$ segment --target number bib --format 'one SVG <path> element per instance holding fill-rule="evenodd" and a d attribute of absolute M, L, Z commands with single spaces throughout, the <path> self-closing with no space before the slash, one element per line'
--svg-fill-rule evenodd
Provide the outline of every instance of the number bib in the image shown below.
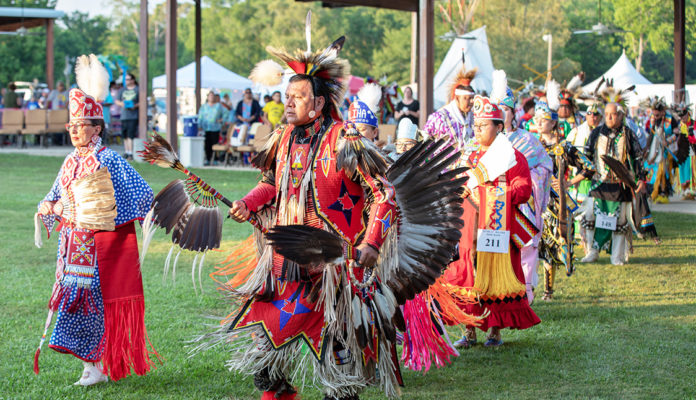
<path fill-rule="evenodd" d="M 597 214 L 596 217 L 595 227 L 598 228 L 613 231 L 615 231 L 617 227 L 617 216 L 608 216 L 604 214 Z"/>
<path fill-rule="evenodd" d="M 510 231 L 506 230 L 479 229 L 477 236 L 477 251 L 480 252 L 503 253 L 509 253 Z"/>

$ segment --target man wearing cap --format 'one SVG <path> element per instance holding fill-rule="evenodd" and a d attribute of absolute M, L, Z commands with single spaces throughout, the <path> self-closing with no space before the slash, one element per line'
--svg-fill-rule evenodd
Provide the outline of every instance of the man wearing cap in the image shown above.
<path fill-rule="evenodd" d="M 417 144 L 417 138 L 418 130 L 416 125 L 408 118 L 404 118 L 399 123 L 397 129 L 397 135 L 396 140 L 393 146 L 393 150 L 388 154 L 391 159 L 395 161 L 404 153 L 411 149 L 411 148 Z"/>
<path fill-rule="evenodd" d="M 356 98 L 350 105 L 348 114 L 349 116 L 348 121 L 354 123 L 358 131 L 363 136 L 375 143 L 379 136 L 378 122 L 379 104 L 382 98 L 382 89 L 377 83 L 368 83 L 362 87 L 358 93 Z"/>

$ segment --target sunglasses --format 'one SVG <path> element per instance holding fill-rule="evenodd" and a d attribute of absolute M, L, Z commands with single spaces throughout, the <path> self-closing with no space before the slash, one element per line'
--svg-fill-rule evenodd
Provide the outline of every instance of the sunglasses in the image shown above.
<path fill-rule="evenodd" d="M 599 116 L 602 115 L 598 112 L 587 112 L 587 115 Z"/>
<path fill-rule="evenodd" d="M 92 124 L 86 123 L 67 123 L 69 124 L 65 124 L 65 129 L 69 131 L 75 129 L 82 129 L 89 126 L 93 126 Z"/>

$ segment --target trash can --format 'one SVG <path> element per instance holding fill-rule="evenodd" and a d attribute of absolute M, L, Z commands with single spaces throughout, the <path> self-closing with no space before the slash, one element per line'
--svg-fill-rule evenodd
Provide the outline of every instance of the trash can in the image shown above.
<path fill-rule="evenodd" d="M 187 117 L 183 117 L 184 130 L 184 136 L 190 137 L 194 137 L 198 135 L 198 131 L 197 116 L 189 116 Z"/>

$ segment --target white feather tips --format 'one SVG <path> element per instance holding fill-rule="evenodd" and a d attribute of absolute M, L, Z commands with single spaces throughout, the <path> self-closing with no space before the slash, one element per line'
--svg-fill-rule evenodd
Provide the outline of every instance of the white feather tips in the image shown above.
<path fill-rule="evenodd" d="M 357 94 L 358 98 L 368 106 L 373 113 L 377 114 L 379 107 L 379 103 L 382 97 L 382 90 L 380 85 L 373 83 L 368 83 L 359 90 Z"/>
<path fill-rule="evenodd" d="M 257 63 L 251 72 L 249 78 L 254 82 L 266 86 L 274 86 L 279 85 L 282 81 L 284 70 L 282 66 L 273 60 L 268 59 Z"/>
<path fill-rule="evenodd" d="M 507 86 L 507 79 L 506 74 L 504 70 L 495 70 L 492 75 L 492 89 L 490 98 L 496 103 L 498 103 L 503 100 L 506 96 Z"/>
<path fill-rule="evenodd" d="M 579 88 L 583 81 L 580 74 L 576 74 L 570 81 L 566 86 L 566 90 L 574 91 Z"/>
<path fill-rule="evenodd" d="M 309 9 L 307 14 L 305 24 L 305 31 L 307 47 L 307 53 L 311 53 L 311 9 Z"/>
<path fill-rule="evenodd" d="M 98 101 L 103 101 L 106 97 L 108 91 L 109 81 L 109 73 L 94 54 L 90 54 L 90 56 L 83 55 L 77 58 L 75 69 L 77 86 L 88 95 L 94 98 Z"/>
<path fill-rule="evenodd" d="M 557 111 L 560 106 L 560 84 L 554 80 L 553 80 L 548 83 L 546 92 L 546 96 L 548 105 L 551 110 Z"/>

